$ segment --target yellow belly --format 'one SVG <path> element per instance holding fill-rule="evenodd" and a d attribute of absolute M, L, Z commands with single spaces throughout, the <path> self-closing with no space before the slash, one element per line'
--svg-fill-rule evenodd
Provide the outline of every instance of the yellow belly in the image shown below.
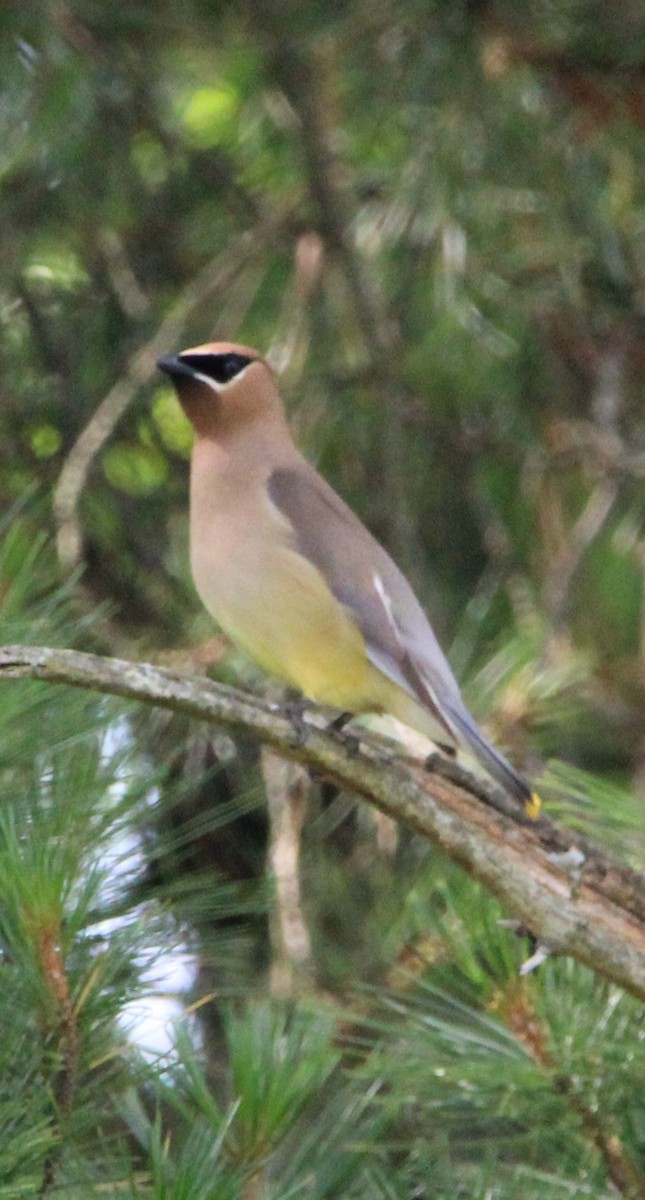
<path fill-rule="evenodd" d="M 336 600 L 319 571 L 298 553 L 285 546 L 264 547 L 256 542 L 252 553 L 242 558 L 231 553 L 223 569 L 203 558 L 193 564 L 193 575 L 201 599 L 226 634 L 263 669 L 295 687 L 314 702 L 357 713 L 377 712 L 390 714 L 429 738 L 446 740 L 446 734 L 430 714 L 397 683 L 370 662 L 360 629 L 348 610 Z"/>
<path fill-rule="evenodd" d="M 369 697 L 369 678 L 373 669 L 366 656 L 364 640 L 358 627 L 345 608 L 338 603 L 318 571 L 305 559 L 289 548 L 273 547 L 268 554 L 258 547 L 250 570 L 242 562 L 228 563 L 223 574 L 203 563 L 194 564 L 195 583 L 203 602 L 229 637 L 264 669 L 296 687 L 314 702 L 357 711 L 371 708 Z"/>

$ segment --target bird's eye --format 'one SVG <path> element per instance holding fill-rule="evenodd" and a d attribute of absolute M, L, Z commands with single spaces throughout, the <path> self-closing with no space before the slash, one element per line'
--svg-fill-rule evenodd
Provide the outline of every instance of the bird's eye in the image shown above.
<path fill-rule="evenodd" d="M 222 354 L 207 354 L 183 354 L 179 356 L 179 361 L 199 374 L 206 376 L 215 382 L 221 384 L 228 383 L 254 360 L 250 357 L 234 353 Z"/>

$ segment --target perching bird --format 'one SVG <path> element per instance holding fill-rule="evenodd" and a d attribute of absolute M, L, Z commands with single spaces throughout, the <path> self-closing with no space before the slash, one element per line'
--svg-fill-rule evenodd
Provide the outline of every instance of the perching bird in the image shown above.
<path fill-rule="evenodd" d="M 437 743 L 468 748 L 493 778 L 524 804 L 534 808 L 536 801 L 523 777 L 490 745 L 466 708 L 455 679 L 426 616 L 403 574 L 358 518 L 294 447 L 275 377 L 267 362 L 252 348 L 229 343 L 211 343 L 159 360 L 158 367 L 170 376 L 196 434 L 191 463 L 191 566 L 197 592 L 222 629 L 265 670 L 299 689 L 309 699 L 350 713 L 388 713 Z"/>

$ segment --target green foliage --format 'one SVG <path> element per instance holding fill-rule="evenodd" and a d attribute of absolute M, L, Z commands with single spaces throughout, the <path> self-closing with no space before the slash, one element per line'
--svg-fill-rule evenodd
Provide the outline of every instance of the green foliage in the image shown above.
<path fill-rule="evenodd" d="M 644 1151 L 640 1083 L 644 1062 L 638 1031 L 641 1020 L 640 1005 L 573 964 L 549 963 L 534 977 L 521 981 L 516 970 L 499 971 L 502 951 L 509 969 L 508 933 L 479 918 L 471 889 L 451 889 L 450 935 L 446 959 L 428 967 L 423 978 L 401 976 L 397 991 L 379 994 L 383 1016 L 370 1024 L 382 1041 L 363 1067 L 367 1079 L 378 1069 L 383 1085 L 378 1098 L 389 1114 L 388 1126 L 395 1145 L 410 1148 L 406 1171 L 415 1174 L 418 1162 L 450 1165 L 450 1175 L 467 1181 L 474 1166 L 478 1174 L 485 1156 L 496 1196 L 505 1196 L 518 1186 L 530 1197 L 580 1188 L 580 1194 L 606 1195 L 604 1184 L 610 1140 L 614 1140 L 627 1162 L 640 1163 Z"/>
<path fill-rule="evenodd" d="M 163 1084 L 156 1084 L 156 1115 L 151 1118 L 133 1093 L 125 1097 L 121 1107 L 126 1123 L 150 1159 L 150 1174 L 134 1193 L 160 1200 L 188 1200 L 258 1194 L 285 1198 L 310 1197 L 314 1200 L 330 1200 L 340 1194 L 367 1198 L 366 1150 L 384 1125 L 373 1103 L 372 1089 L 365 1093 L 351 1081 L 338 1076 L 339 1053 L 332 1045 L 333 1021 L 327 1016 L 264 1002 L 251 1003 L 243 1015 L 228 1013 L 226 1028 L 230 1067 L 226 1106 L 217 1103 L 186 1030 L 177 1029 L 177 1062 Z"/>
<path fill-rule="evenodd" d="M 532 947 L 503 925 L 501 908 L 459 871 L 410 841 L 391 862 L 363 858 L 363 886 L 353 890 L 333 860 L 333 842 L 352 809 L 322 812 L 310 831 L 309 902 L 321 923 L 320 971 L 347 988 L 369 973 L 389 977 L 340 1006 L 311 998 L 278 1002 L 250 993 L 240 975 L 235 1004 L 217 1005 L 219 1034 L 206 1055 L 193 1017 L 176 1028 L 170 1060 L 141 1059 L 123 1032 L 133 1003 L 145 996 L 150 965 L 198 929 L 216 957 L 221 982 L 245 938 L 242 926 L 264 911 L 261 881 L 247 889 L 212 870 L 189 871 L 189 858 L 204 837 L 218 840 L 257 809 L 257 796 L 191 812 L 188 780 L 169 786 L 171 763 L 152 777 L 119 706 L 76 693 L 19 681 L 0 693 L 0 770 L 4 799 L 0 825 L 0 940 L 4 956 L 0 1016 L 6 1034 L 0 1056 L 0 1196 L 34 1196 L 54 1178 L 62 1195 L 119 1195 L 127 1179 L 132 1195 L 153 1200 L 224 1200 L 257 1195 L 272 1200 L 392 1197 L 411 1200 L 430 1178 L 437 1200 L 463 1195 L 506 1196 L 604 1195 L 612 1153 L 629 1169 L 645 1151 L 641 1080 L 645 1071 L 638 1004 L 571 963 L 549 962 L 524 980 L 519 972 Z M 68 595 L 41 588 L 49 572 L 45 547 L 27 551 L 22 517 L 13 515 L 0 557 L 8 611 L 2 637 L 10 640 L 36 625 L 43 640 L 70 637 Z M 336 965 L 321 941 L 336 905 L 350 927 L 362 921 L 363 950 L 350 971 L 351 942 L 337 939 Z M 146 881 L 141 850 L 149 837 L 152 787 L 165 788 L 168 823 L 149 852 Z M 576 785 L 587 792 L 588 822 L 603 820 L 610 794 L 578 773 Z M 215 1000 L 197 992 L 195 1011 L 204 1016 Z M 359 821 L 353 835 L 364 852 L 369 840 Z M 321 888 L 335 879 L 324 904 Z"/>
<path fill-rule="evenodd" d="M 109 5 L 6 5 L 0 17 L 1 349 L 0 452 L 0 641 L 93 646 L 142 658 L 213 636 L 187 576 L 186 515 L 190 426 L 149 362 L 131 357 L 169 320 L 166 354 L 217 336 L 250 342 L 279 360 L 297 440 L 408 570 L 449 652 L 472 708 L 513 758 L 540 773 L 548 811 L 637 867 L 642 863 L 643 644 L 643 21 L 640 3 L 382 3 L 218 3 Z M 302 835 L 299 880 L 312 957 L 290 1000 L 277 999 L 275 934 L 261 763 L 254 749 L 181 721 L 21 680 L 0 687 L 0 1199 L 291 1200 L 541 1200 L 642 1195 L 644 1063 L 637 1005 L 574 965 L 549 961 L 525 979 L 519 972 L 535 947 L 506 928 L 501 907 L 417 840 L 377 824 L 348 797 L 316 789 Z M 120 403 L 133 388 L 88 465 L 76 514 L 83 542 L 77 571 L 54 560 L 61 511 L 52 494 L 72 448 L 104 399 Z M 179 957 L 195 964 L 171 1054 L 143 1058 L 129 1039 L 134 1004 L 150 999 L 155 971 Z M 214 636 L 186 665 L 248 684 L 249 666 Z"/>

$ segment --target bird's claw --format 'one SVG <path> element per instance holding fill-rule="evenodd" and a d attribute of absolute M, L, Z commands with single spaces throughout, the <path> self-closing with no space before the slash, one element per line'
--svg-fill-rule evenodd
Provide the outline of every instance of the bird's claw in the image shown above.
<path fill-rule="evenodd" d="M 348 712 L 342 712 L 327 724 L 327 732 L 337 737 L 350 754 L 357 755 L 360 748 L 360 738 L 355 734 L 347 731 L 347 726 L 353 719 L 355 714 Z"/>
<path fill-rule="evenodd" d="M 296 736 L 296 746 L 301 747 L 306 743 L 309 731 L 304 715 L 307 707 L 305 701 L 301 698 L 296 699 L 291 699 L 286 702 L 284 709 Z"/>

